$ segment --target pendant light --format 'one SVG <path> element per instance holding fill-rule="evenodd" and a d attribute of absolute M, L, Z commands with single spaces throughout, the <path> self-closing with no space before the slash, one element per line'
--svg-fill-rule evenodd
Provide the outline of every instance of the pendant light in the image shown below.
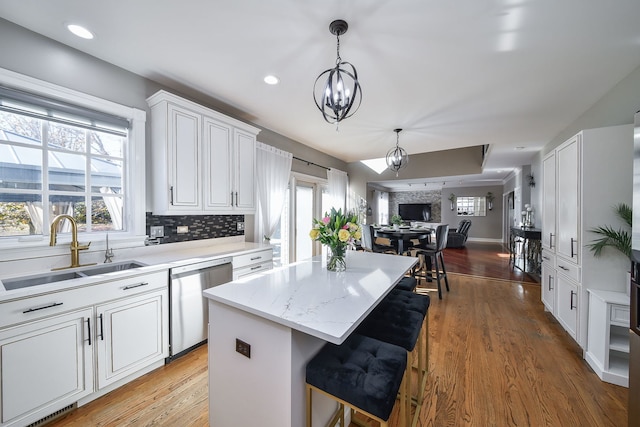
<path fill-rule="evenodd" d="M 343 20 L 336 20 L 330 23 L 329 31 L 337 37 L 337 55 L 335 67 L 326 70 L 317 77 L 314 86 L 314 100 L 318 108 L 322 113 L 326 122 L 336 124 L 336 131 L 339 122 L 353 115 L 358 109 L 361 103 L 362 93 L 355 67 L 351 64 L 341 59 L 339 50 L 340 46 L 340 36 L 346 33 L 349 25 Z"/>
<path fill-rule="evenodd" d="M 396 173 L 397 178 L 399 170 L 404 168 L 408 165 L 409 159 L 407 152 L 403 148 L 399 147 L 399 134 L 403 129 L 395 129 L 394 132 L 396 132 L 396 146 L 389 151 L 386 156 L 386 161 L 388 168 Z"/>

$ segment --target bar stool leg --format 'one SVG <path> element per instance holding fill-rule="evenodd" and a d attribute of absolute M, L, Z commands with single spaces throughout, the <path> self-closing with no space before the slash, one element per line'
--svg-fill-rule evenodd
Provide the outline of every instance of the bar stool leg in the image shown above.
<path fill-rule="evenodd" d="M 312 390 L 311 388 L 307 383 L 306 388 L 306 427 L 312 427 L 312 414 L 311 410 L 312 406 Z"/>
<path fill-rule="evenodd" d="M 440 252 L 440 257 L 443 274 L 445 282 L 445 284 L 447 292 L 449 292 L 449 286 L 448 279 L 445 266 L 442 252 Z"/>

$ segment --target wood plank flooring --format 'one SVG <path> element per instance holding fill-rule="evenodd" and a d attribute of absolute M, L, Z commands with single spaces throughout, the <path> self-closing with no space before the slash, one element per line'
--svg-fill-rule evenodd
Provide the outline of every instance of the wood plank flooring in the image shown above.
<path fill-rule="evenodd" d="M 601 382 L 582 358 L 582 351 L 564 331 L 551 315 L 545 312 L 540 301 L 540 286 L 526 275 L 511 272 L 502 264 L 501 245 L 471 244 L 465 250 L 445 251 L 445 260 L 449 273 L 451 291 L 440 300 L 432 293 L 429 326 L 430 354 L 425 399 L 418 421 L 419 427 L 466 426 L 603 426 L 627 426 L 627 389 Z M 50 426 L 206 426 L 208 417 L 207 386 L 207 347 L 203 347 L 55 421 Z M 477 271 L 490 275 L 491 279 L 474 276 Z M 480 259 L 489 266 L 478 267 L 476 261 Z M 465 270 L 464 257 L 473 261 Z"/>

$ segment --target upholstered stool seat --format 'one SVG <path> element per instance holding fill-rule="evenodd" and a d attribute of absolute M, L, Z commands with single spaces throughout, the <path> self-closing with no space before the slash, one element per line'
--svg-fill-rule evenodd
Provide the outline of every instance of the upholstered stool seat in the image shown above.
<path fill-rule="evenodd" d="M 417 279 L 413 277 L 404 277 L 395 285 L 394 289 L 396 289 L 413 292 L 416 289 L 417 285 Z"/>
<path fill-rule="evenodd" d="M 366 318 L 356 330 L 357 333 L 363 335 L 403 347 L 408 353 L 413 353 L 415 366 L 417 370 L 418 382 L 417 393 L 411 398 L 416 408 L 412 425 L 416 424 L 423 399 L 427 376 L 428 358 L 428 309 L 430 305 L 430 296 L 422 295 L 407 291 L 393 289 Z M 410 388 L 411 375 L 408 375 L 407 379 Z M 413 352 L 417 345 L 417 352 Z"/>
<path fill-rule="evenodd" d="M 399 392 L 401 397 L 401 420 L 406 420 L 406 392 L 400 392 L 407 365 L 407 353 L 403 348 L 387 343 L 357 334 L 352 334 L 342 345 L 326 344 L 314 358 L 307 364 L 306 371 L 307 393 L 307 426 L 311 427 L 311 390 L 319 390 L 340 402 L 339 413 L 332 419 L 333 425 L 339 420 L 344 427 L 344 404 L 359 412 L 375 418 L 383 425 L 387 424 Z"/>

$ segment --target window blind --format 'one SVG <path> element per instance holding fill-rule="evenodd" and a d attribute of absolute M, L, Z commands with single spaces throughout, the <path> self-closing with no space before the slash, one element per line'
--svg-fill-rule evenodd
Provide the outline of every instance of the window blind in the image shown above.
<path fill-rule="evenodd" d="M 0 86 L 0 110 L 55 122 L 118 135 L 125 136 L 130 126 L 128 119 L 70 104 L 63 101 L 45 97 L 11 88 Z"/>

